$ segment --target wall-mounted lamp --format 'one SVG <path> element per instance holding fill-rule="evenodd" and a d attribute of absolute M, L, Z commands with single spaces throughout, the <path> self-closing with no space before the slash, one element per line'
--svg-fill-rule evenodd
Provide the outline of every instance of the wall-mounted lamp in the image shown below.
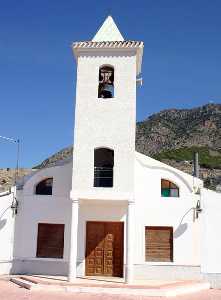
<path fill-rule="evenodd" d="M 199 201 L 198 199 L 197 204 L 195 209 L 196 219 L 198 219 L 199 215 L 202 211 L 200 200 Z"/>
<path fill-rule="evenodd" d="M 12 212 L 14 217 L 17 213 L 18 205 L 18 202 L 14 194 L 13 197 L 13 198 L 11 206 Z"/>
<path fill-rule="evenodd" d="M 138 78 L 137 77 L 136 82 L 138 86 L 142 86 L 143 84 L 143 79 L 142 78 Z"/>

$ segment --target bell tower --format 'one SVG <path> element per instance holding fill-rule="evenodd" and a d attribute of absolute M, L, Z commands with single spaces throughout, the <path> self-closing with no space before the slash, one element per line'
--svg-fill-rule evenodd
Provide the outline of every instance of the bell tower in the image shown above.
<path fill-rule="evenodd" d="M 73 43 L 73 51 L 77 65 L 76 103 L 75 112 L 74 147 L 73 158 L 73 173 L 71 197 L 73 199 L 127 200 L 133 198 L 134 186 L 135 133 L 136 123 L 136 80 L 141 70 L 143 47 L 143 43 L 138 41 L 125 40 L 121 34 L 111 16 L 108 16 L 103 24 L 91 41 L 77 42 Z"/>
<path fill-rule="evenodd" d="M 108 214 L 109 207 L 119 204 L 124 205 L 125 211 L 126 257 L 118 261 L 125 262 L 125 278 L 126 282 L 132 282 L 133 276 L 134 216 L 135 205 L 134 192 L 135 138 L 136 116 L 136 87 L 137 77 L 140 73 L 141 69 L 143 49 L 143 43 L 139 41 L 124 40 L 112 18 L 109 15 L 92 40 L 73 43 L 73 52 L 76 60 L 77 68 L 76 100 L 74 138 L 72 189 L 70 194 L 71 204 L 70 241 L 69 274 L 69 281 L 74 281 L 77 275 L 78 261 L 83 259 L 83 246 L 78 244 L 85 232 L 82 226 L 86 226 L 82 219 L 79 207 L 85 203 L 91 203 L 91 213 L 95 202 Z M 110 214 L 109 219 L 114 220 L 114 216 Z M 79 228 L 81 228 L 81 238 L 79 239 Z M 82 220 L 79 226 L 78 219 Z M 99 219 L 104 219 L 102 215 Z"/>

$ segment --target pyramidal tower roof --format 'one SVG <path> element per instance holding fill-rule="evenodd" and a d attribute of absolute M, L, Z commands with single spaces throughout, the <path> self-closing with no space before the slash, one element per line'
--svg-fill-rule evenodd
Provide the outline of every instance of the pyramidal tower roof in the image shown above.
<path fill-rule="evenodd" d="M 127 50 L 132 49 L 136 51 L 137 67 L 137 76 L 141 71 L 142 59 L 143 53 L 143 49 L 144 45 L 142 41 L 124 40 L 124 39 L 119 30 L 112 17 L 108 16 L 92 40 L 88 41 L 84 41 L 74 42 L 72 45 L 73 52 L 76 59 L 78 59 L 78 57 L 82 52 L 84 53 L 90 49 L 90 51 L 114 51 L 121 51 L 126 48 Z"/>
<path fill-rule="evenodd" d="M 93 42 L 112 41 L 124 41 L 124 39 L 119 30 L 116 24 L 111 16 L 108 16 L 96 34 L 92 40 Z"/>

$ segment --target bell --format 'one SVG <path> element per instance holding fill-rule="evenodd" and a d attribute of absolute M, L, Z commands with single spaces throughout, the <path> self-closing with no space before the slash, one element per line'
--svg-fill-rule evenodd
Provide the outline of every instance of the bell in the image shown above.
<path fill-rule="evenodd" d="M 101 96 L 103 98 L 112 98 L 113 96 L 113 86 L 109 84 L 104 84 L 102 89 Z"/>

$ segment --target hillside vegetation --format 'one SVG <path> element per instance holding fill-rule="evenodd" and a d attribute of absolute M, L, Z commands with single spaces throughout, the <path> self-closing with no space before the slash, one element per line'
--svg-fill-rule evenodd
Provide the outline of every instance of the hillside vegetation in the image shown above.
<path fill-rule="evenodd" d="M 192 161 L 193 156 L 194 152 L 198 152 L 199 154 L 199 161 L 201 168 L 217 169 L 221 169 L 221 151 L 219 150 L 212 150 L 207 147 L 198 147 L 194 146 L 189 148 L 187 147 L 183 147 L 181 148 L 164 151 L 162 151 L 152 156 L 156 159 L 161 161 L 166 160 L 176 160 L 177 162 L 188 161 Z"/>

